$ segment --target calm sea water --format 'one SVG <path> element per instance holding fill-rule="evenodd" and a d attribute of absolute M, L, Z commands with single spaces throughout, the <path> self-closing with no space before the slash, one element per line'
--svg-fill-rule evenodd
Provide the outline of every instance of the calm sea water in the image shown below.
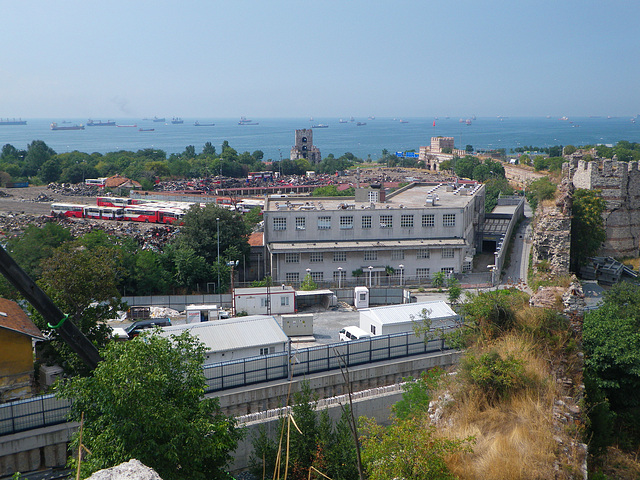
<path fill-rule="evenodd" d="M 621 140 L 640 142 L 640 117 L 635 124 L 629 117 L 603 117 L 573 118 L 564 121 L 557 118 L 511 118 L 479 117 L 469 125 L 456 118 L 437 118 L 433 127 L 434 118 L 404 118 L 409 123 L 400 123 L 400 119 L 384 118 L 357 118 L 355 122 L 340 123 L 338 118 L 317 118 L 285 119 L 252 118 L 258 125 L 238 125 L 238 119 L 184 118 L 184 124 L 176 125 L 129 118 L 114 119 L 119 125 L 138 125 L 126 128 L 110 127 L 90 127 L 77 131 L 53 131 L 48 127 L 53 120 L 62 126 L 62 119 L 27 119 L 27 126 L 0 126 L 0 145 L 11 144 L 17 148 L 25 148 L 32 140 L 42 140 L 57 152 L 62 153 L 76 150 L 87 153 L 152 148 L 164 150 L 167 154 L 183 152 L 186 146 L 193 145 L 199 153 L 206 142 L 211 142 L 219 152 L 224 139 L 239 152 L 262 150 L 266 159 L 287 159 L 294 142 L 294 130 L 318 124 L 326 124 L 330 127 L 313 129 L 314 144 L 319 147 L 323 158 L 332 152 L 337 158 L 348 151 L 361 158 L 378 159 L 383 148 L 392 152 L 416 149 L 430 143 L 430 137 L 437 135 L 454 137 L 456 147 L 463 148 L 468 144 L 478 149 L 514 148 L 527 145 L 543 147 L 558 145 L 614 144 Z M 215 126 L 193 126 L 196 120 L 202 123 L 215 123 Z M 65 119 L 72 123 L 86 123 L 87 119 Z M 138 128 L 155 129 L 151 132 L 140 132 Z M 367 123 L 358 127 L 357 121 Z"/>

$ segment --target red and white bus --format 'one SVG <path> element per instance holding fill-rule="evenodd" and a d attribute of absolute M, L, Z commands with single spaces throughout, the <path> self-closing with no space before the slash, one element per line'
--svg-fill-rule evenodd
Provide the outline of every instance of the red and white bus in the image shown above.
<path fill-rule="evenodd" d="M 137 206 L 130 206 L 124 208 L 124 220 L 151 223 L 161 223 L 161 211 L 154 207 L 143 205 L 139 205 Z"/>
<path fill-rule="evenodd" d="M 72 217 L 83 218 L 84 210 L 85 206 L 86 205 L 57 203 L 53 203 L 51 206 L 51 211 L 52 215 L 63 215 L 67 217 Z"/>
<path fill-rule="evenodd" d="M 131 199 L 127 198 L 117 197 L 97 197 L 96 202 L 97 206 L 115 207 L 119 207 L 123 208 L 131 204 Z"/>
<path fill-rule="evenodd" d="M 83 213 L 84 218 L 102 219 L 115 220 L 123 220 L 124 216 L 124 209 L 119 207 L 112 207 L 90 206 L 85 206 Z"/>

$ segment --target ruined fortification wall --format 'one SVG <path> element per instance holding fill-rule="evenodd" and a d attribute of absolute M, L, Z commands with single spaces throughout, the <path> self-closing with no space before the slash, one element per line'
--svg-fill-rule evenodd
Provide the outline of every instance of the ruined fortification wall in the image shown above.
<path fill-rule="evenodd" d="M 540 204 L 536 210 L 533 228 L 532 241 L 532 263 L 535 269 L 543 261 L 548 262 L 550 273 L 554 275 L 564 275 L 569 273 L 570 259 L 572 200 L 573 188 L 567 177 L 559 187 L 560 193 L 555 203 L 546 205 Z"/>
<path fill-rule="evenodd" d="M 568 169 L 564 172 L 572 181 L 576 188 L 595 190 L 601 190 L 603 198 L 606 202 L 606 209 L 603 215 L 607 237 L 601 252 L 602 255 L 615 257 L 638 256 L 640 243 L 640 171 L 638 167 L 638 162 L 621 162 L 614 160 L 585 161 L 571 155 L 569 159 Z"/>

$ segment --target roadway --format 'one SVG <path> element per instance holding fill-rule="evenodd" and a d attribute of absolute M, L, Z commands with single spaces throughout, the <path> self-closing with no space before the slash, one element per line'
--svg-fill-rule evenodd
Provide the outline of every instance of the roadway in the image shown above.
<path fill-rule="evenodd" d="M 525 202 L 524 209 L 524 217 L 513 237 L 513 244 L 511 250 L 510 264 L 501 279 L 500 285 L 521 285 L 529 293 L 533 293 L 527 284 L 527 278 L 530 254 L 532 246 L 532 226 L 533 212 L 527 201 Z"/>

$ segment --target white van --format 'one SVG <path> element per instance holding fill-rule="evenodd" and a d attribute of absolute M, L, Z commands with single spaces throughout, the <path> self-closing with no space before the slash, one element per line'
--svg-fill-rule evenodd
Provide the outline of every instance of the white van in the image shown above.
<path fill-rule="evenodd" d="M 348 326 L 340 330 L 339 335 L 340 341 L 346 341 L 362 339 L 371 337 L 371 334 L 367 332 L 356 326 Z"/>

